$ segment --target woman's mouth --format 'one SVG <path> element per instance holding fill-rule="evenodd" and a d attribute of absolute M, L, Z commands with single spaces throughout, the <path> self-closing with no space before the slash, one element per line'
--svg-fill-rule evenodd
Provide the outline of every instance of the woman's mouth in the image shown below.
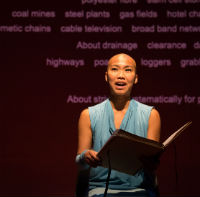
<path fill-rule="evenodd" d="M 122 89 L 125 85 L 126 87 L 126 83 L 124 82 L 116 82 L 115 84 L 119 90 L 120 89 Z"/>

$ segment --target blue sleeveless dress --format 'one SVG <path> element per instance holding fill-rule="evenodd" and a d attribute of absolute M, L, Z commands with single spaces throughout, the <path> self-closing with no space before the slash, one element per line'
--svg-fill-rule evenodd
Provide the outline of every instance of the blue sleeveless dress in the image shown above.
<path fill-rule="evenodd" d="M 89 109 L 89 113 L 92 131 L 93 149 L 98 152 L 106 142 L 108 139 L 116 129 L 114 123 L 114 115 L 112 107 L 109 99 L 106 99 L 105 101 L 94 106 L 87 108 Z M 151 111 L 153 107 L 141 103 L 133 99 L 130 102 L 128 109 L 119 128 L 142 137 L 147 137 L 148 122 L 150 115 Z M 154 177 L 149 177 L 143 170 L 139 171 L 136 175 L 132 176 L 115 170 L 112 170 L 109 182 L 109 189 L 118 190 L 130 190 L 135 189 L 142 188 L 146 191 L 153 193 L 154 181 Z M 92 190 L 96 188 L 105 188 L 108 172 L 108 168 L 98 167 L 90 169 L 89 184 L 89 190 Z"/>

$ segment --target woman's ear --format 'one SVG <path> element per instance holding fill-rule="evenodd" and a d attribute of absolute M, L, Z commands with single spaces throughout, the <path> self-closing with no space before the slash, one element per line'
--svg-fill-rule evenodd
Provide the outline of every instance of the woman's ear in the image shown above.
<path fill-rule="evenodd" d="M 138 77 L 137 73 L 134 80 L 134 84 L 137 84 L 138 82 Z"/>
<path fill-rule="evenodd" d="M 108 82 L 108 75 L 106 70 L 105 75 L 105 81 Z"/>

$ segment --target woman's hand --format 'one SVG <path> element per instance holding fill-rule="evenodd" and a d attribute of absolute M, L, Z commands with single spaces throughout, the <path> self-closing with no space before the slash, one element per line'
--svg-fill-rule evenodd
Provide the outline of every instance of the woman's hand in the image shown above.
<path fill-rule="evenodd" d="M 101 165 L 101 161 L 99 157 L 97 156 L 97 152 L 93 150 L 87 150 L 84 155 L 85 162 L 92 167 L 96 167 L 100 165 Z"/>

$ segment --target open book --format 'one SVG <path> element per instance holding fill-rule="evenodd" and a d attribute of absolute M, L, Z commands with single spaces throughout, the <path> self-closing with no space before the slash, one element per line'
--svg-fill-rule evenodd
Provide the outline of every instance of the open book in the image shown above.
<path fill-rule="evenodd" d="M 97 154 L 98 157 L 101 158 L 103 167 L 109 167 L 109 161 L 111 169 L 118 170 L 118 171 L 133 175 L 139 171 L 143 166 L 143 162 L 139 159 L 142 157 L 149 157 L 161 154 L 166 148 L 166 147 L 174 141 L 182 132 L 183 131 L 190 126 L 192 122 L 190 121 L 185 124 L 171 135 L 162 143 L 156 142 L 156 141 L 141 137 L 130 133 L 123 130 L 116 130 Z"/>

